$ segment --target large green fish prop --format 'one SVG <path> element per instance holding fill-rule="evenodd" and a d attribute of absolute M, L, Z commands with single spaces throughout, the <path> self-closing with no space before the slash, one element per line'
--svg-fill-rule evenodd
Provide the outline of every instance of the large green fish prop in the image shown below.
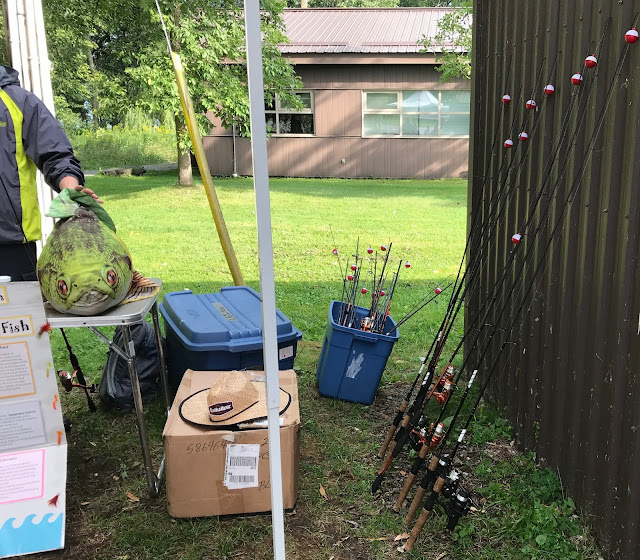
<path fill-rule="evenodd" d="M 159 286 L 133 271 L 131 257 L 125 245 L 115 233 L 115 225 L 105 210 L 89 195 L 70 189 L 65 189 L 53 200 L 47 216 L 59 219 L 47 241 L 37 262 L 37 274 L 43 294 L 51 306 L 60 312 L 83 316 L 96 315 L 122 302 L 152 296 L 159 291 Z"/>

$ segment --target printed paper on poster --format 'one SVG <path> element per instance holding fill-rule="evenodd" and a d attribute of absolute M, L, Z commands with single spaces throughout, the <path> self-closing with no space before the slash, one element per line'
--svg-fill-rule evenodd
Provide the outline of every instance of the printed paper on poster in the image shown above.
<path fill-rule="evenodd" d="M 14 342 L 12 343 L 0 343 L 0 399 L 35 394 L 35 389 L 33 375 L 27 342 Z"/>
<path fill-rule="evenodd" d="M 46 444 L 46 438 L 43 417 L 40 400 L 23 401 L 0 404 L 0 452 L 31 447 L 39 447 Z"/>
<path fill-rule="evenodd" d="M 44 496 L 44 456 L 46 452 L 42 449 L 30 451 L 0 455 L 0 504 L 40 498 Z"/>

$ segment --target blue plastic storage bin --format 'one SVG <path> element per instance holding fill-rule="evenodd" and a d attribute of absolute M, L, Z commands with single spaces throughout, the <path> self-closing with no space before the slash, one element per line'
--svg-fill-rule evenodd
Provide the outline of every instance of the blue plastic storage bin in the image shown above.
<path fill-rule="evenodd" d="M 389 356 L 395 343 L 399 337 L 397 329 L 391 335 L 377 334 L 343 326 L 337 323 L 341 301 L 333 301 L 330 307 L 327 327 L 317 370 L 317 381 L 320 394 L 342 400 L 370 405 L 373 401 Z M 382 332 L 390 332 L 397 324 L 388 316 Z M 369 310 L 361 307 L 356 307 L 356 314 L 358 322 L 368 314 Z"/>
<path fill-rule="evenodd" d="M 222 287 L 220 293 L 194 294 L 188 290 L 166 294 L 159 308 L 165 322 L 165 332 L 167 343 L 167 362 L 170 384 L 178 386 L 186 369 L 199 370 L 263 369 L 263 350 L 261 307 L 261 295 L 247 286 Z M 297 349 L 297 341 L 302 338 L 302 334 L 281 311 L 277 310 L 276 319 L 280 369 L 292 369 Z"/>

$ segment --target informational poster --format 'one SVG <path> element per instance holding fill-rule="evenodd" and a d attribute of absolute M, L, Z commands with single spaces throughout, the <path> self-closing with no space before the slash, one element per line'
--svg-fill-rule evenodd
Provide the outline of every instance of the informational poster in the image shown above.
<path fill-rule="evenodd" d="M 37 282 L 0 283 L 0 558 L 9 557 L 64 548 L 66 467 L 67 446 L 49 338 L 41 292 Z"/>

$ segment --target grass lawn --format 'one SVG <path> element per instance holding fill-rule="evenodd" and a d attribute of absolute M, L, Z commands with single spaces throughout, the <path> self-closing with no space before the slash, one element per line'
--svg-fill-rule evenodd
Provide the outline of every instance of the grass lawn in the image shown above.
<path fill-rule="evenodd" d="M 380 495 L 371 496 L 370 485 L 379 462 L 375 455 L 389 422 L 413 377 L 444 312 L 444 302 L 430 305 L 401 328 L 400 338 L 390 357 L 375 404 L 369 407 L 322 398 L 315 389 L 315 371 L 331 299 L 340 298 L 342 283 L 329 226 L 343 258 L 353 252 L 359 237 L 361 250 L 393 242 L 392 261 L 410 260 L 411 269 L 403 268 L 391 315 L 398 319 L 445 278 L 456 273 L 465 240 L 466 214 L 466 181 L 321 180 L 274 179 L 271 194 L 277 305 L 304 334 L 296 360 L 302 417 L 300 478 L 301 488 L 296 510 L 285 515 L 288 558 L 302 559 L 383 559 L 400 557 L 394 538 L 404 532 L 402 517 L 390 511 L 410 460 L 405 456 L 398 459 Z M 270 516 L 177 520 L 166 515 L 166 497 L 148 498 L 134 416 L 100 408 L 97 414 L 88 413 L 82 394 L 61 394 L 63 408 L 74 424 L 69 440 L 67 549 L 43 558 L 176 559 L 265 559 L 272 558 Z M 509 426 L 491 409 L 482 408 L 471 428 L 471 442 L 460 455 L 464 468 L 464 483 L 473 493 L 477 508 L 451 535 L 444 531 L 445 517 L 440 510 L 429 523 L 413 552 L 402 557 L 438 560 L 481 559 L 598 559 L 600 553 L 550 470 L 537 470 L 531 458 L 515 452 Z M 205 294 L 232 284 L 202 187 L 176 188 L 173 174 L 152 174 L 139 178 L 89 177 L 87 185 L 99 193 L 131 252 L 135 268 L 147 276 L 163 278 L 165 292 L 188 289 Z M 215 183 L 246 284 L 259 289 L 253 183 L 246 179 L 217 179 Z M 93 336 L 78 329 L 68 334 L 86 374 L 98 382 L 107 349 Z M 159 400 L 146 408 L 153 451 L 157 464 L 162 454 L 163 407 Z M 69 363 L 59 333 L 52 334 L 56 367 L 66 369 Z M 463 327 L 459 323 L 450 344 L 452 348 Z M 140 498 L 132 502 L 127 493 Z"/>

